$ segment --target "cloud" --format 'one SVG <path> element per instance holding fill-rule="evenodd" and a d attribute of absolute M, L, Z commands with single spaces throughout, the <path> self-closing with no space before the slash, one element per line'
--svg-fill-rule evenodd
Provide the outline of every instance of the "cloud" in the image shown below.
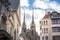
<path fill-rule="evenodd" d="M 60 11 L 60 4 L 59 4 L 55 1 L 54 1 L 49 4 L 51 8 L 57 10 L 55 11 Z"/>
<path fill-rule="evenodd" d="M 60 4 L 59 3 L 55 1 L 45 0 L 35 0 L 34 4 L 33 4 L 35 8 L 43 8 L 40 10 L 44 9 L 48 10 L 52 9 L 51 10 L 55 9 L 56 11 L 60 11 Z"/>
<path fill-rule="evenodd" d="M 29 6 L 28 1 L 29 0 L 20 0 L 21 7 L 22 6 Z"/>
<path fill-rule="evenodd" d="M 46 1 L 36 0 L 35 1 L 34 5 L 33 3 L 34 7 L 39 8 L 45 9 L 49 8 L 48 4 L 50 3 L 46 3 L 50 1 Z"/>

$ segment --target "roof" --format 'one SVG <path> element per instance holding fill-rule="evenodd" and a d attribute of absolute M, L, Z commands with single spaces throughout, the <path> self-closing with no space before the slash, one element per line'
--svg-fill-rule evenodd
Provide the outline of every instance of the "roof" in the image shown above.
<path fill-rule="evenodd" d="M 48 19 L 51 13 L 50 12 L 46 12 L 48 13 L 41 19 Z"/>
<path fill-rule="evenodd" d="M 41 19 L 48 19 L 51 15 L 57 13 L 60 17 L 60 13 L 56 12 L 58 11 L 53 11 L 51 12 L 47 12 L 43 18 Z"/>
<path fill-rule="evenodd" d="M 9 8 L 12 9 L 18 9 L 18 6 L 20 2 L 20 0 L 9 0 L 11 5 L 10 6 Z"/>

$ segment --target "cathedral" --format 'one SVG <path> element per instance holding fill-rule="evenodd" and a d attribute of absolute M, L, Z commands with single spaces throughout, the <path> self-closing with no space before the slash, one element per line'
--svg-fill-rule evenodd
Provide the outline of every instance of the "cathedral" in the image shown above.
<path fill-rule="evenodd" d="M 36 31 L 34 20 L 34 11 L 32 14 L 32 19 L 30 29 L 26 29 L 25 17 L 25 12 L 24 14 L 24 18 L 22 26 L 22 30 L 20 36 L 22 39 L 23 40 L 38 40 L 37 36 L 38 38 L 38 35 Z"/>

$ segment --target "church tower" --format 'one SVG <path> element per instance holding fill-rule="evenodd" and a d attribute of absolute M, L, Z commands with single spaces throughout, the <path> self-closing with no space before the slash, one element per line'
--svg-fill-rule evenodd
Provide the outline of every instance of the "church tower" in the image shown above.
<path fill-rule="evenodd" d="M 31 28 L 32 30 L 36 30 L 34 20 L 34 12 L 32 13 L 32 17 Z"/>
<path fill-rule="evenodd" d="M 37 35 L 35 26 L 34 17 L 34 11 L 32 14 L 32 18 L 31 27 L 30 31 L 31 30 L 30 34 L 31 36 L 31 40 L 37 40 Z"/>
<path fill-rule="evenodd" d="M 25 17 L 25 11 L 24 14 L 23 20 L 22 29 L 22 33 L 25 33 L 26 32 L 26 28 Z"/>
<path fill-rule="evenodd" d="M 32 18 L 31 25 L 29 30 L 26 29 L 25 17 L 25 12 L 24 15 L 24 19 L 22 27 L 22 31 L 21 35 L 23 38 L 23 40 L 37 40 L 37 35 L 38 37 L 36 30 L 34 20 L 34 11 L 32 14 Z"/>

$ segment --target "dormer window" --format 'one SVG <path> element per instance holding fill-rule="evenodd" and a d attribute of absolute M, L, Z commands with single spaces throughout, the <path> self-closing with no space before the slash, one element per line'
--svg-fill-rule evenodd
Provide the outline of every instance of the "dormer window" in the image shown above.
<path fill-rule="evenodd" d="M 51 13 L 51 18 L 60 18 L 60 14 L 57 12 L 55 11 Z"/>

